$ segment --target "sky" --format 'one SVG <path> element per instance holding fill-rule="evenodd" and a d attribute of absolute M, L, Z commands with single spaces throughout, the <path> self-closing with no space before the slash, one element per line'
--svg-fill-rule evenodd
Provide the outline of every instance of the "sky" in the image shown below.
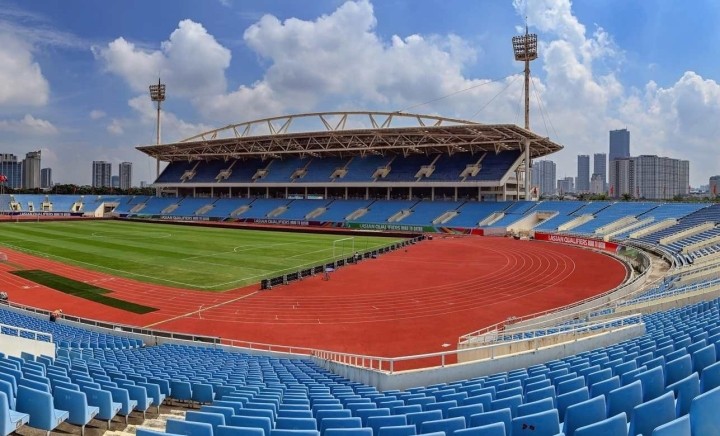
<path fill-rule="evenodd" d="M 717 149 L 720 132 L 720 59 L 715 52 L 720 40 L 720 2 L 713 0 L 601 0 L 572 2 L 568 0 L 324 0 L 302 1 L 272 0 L 70 0 L 0 0 L 0 152 L 23 156 L 27 151 L 42 150 L 42 167 L 52 167 L 54 182 L 90 184 L 92 160 L 110 160 L 116 173 L 119 162 L 134 162 L 133 184 L 154 179 L 154 162 L 134 147 L 155 142 L 155 113 L 146 88 L 161 76 L 168 89 L 163 109 L 162 141 L 177 141 L 210 129 L 269 116 L 318 111 L 355 110 L 408 111 L 469 119 L 484 123 L 522 123 L 522 64 L 514 61 L 510 41 L 526 24 L 539 37 L 539 58 L 532 64 L 531 129 L 566 147 L 549 158 L 557 163 L 557 177 L 576 176 L 576 155 L 608 151 L 608 130 L 626 128 L 631 131 L 631 155 L 654 154 L 690 160 L 692 186 L 707 184 L 710 176 L 720 173 Z"/>

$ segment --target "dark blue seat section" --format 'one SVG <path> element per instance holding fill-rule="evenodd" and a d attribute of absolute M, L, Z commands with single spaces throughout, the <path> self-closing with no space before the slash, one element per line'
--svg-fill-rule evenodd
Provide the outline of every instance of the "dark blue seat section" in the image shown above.
<path fill-rule="evenodd" d="M 78 327 L 60 323 L 51 322 L 44 317 L 39 317 L 0 308 L 0 323 L 9 326 L 16 326 L 22 328 L 51 334 L 54 342 L 60 347 L 103 349 L 118 348 L 135 348 L 142 345 L 142 341 L 135 339 L 130 339 L 105 333 L 92 332 Z M 3 327 L 7 333 L 17 334 L 17 330 L 11 333 L 11 327 Z M 49 340 L 49 336 L 45 337 L 39 335 L 37 340 Z"/>

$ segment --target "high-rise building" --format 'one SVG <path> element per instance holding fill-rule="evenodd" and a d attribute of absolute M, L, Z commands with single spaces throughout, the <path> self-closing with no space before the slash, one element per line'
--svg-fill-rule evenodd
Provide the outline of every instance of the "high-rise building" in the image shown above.
<path fill-rule="evenodd" d="M 556 170 L 556 165 L 554 162 L 547 160 L 534 161 L 531 174 L 531 182 L 533 186 L 538 188 L 538 194 L 541 196 L 550 196 L 555 194 Z"/>
<path fill-rule="evenodd" d="M 720 193 L 720 175 L 715 175 L 717 176 L 711 176 L 709 180 L 709 188 L 708 186 L 709 193 L 711 197 L 717 197 Z"/>
<path fill-rule="evenodd" d="M 111 178 L 111 187 L 114 188 L 119 188 L 120 186 L 120 176 L 118 175 L 112 175 Z"/>
<path fill-rule="evenodd" d="M 576 191 L 579 193 L 588 193 L 590 190 L 590 160 L 589 155 L 578 155 L 577 173 L 576 186 Z"/>
<path fill-rule="evenodd" d="M 689 161 L 651 155 L 642 155 L 640 156 L 613 160 L 610 166 L 611 177 L 609 190 L 612 197 L 619 197 L 626 194 L 636 198 L 641 198 L 654 200 L 661 199 L 670 199 L 678 195 L 682 196 L 689 194 Z"/>
<path fill-rule="evenodd" d="M 23 180 L 22 187 L 25 189 L 36 189 L 41 187 L 41 151 L 28 152 L 22 163 L 22 168 Z"/>
<path fill-rule="evenodd" d="M 614 159 L 609 162 L 609 182 L 608 193 L 610 197 L 618 198 L 626 194 L 632 195 L 631 170 L 631 158 L 623 158 L 621 159 Z"/>
<path fill-rule="evenodd" d="M 605 182 L 600 174 L 595 174 L 595 173 L 591 176 L 590 185 L 590 192 L 593 194 L 605 194 Z"/>
<path fill-rule="evenodd" d="M 41 170 L 41 186 L 43 189 L 50 188 L 53 186 L 52 177 L 52 169 L 50 168 L 44 168 L 42 169 Z"/>
<path fill-rule="evenodd" d="M 558 195 L 562 196 L 566 194 L 575 192 L 574 183 L 574 179 L 571 177 L 566 177 L 557 181 L 557 187 Z"/>
<path fill-rule="evenodd" d="M 591 176 L 591 183 L 592 185 L 592 179 L 596 174 L 602 182 L 602 186 L 599 192 L 595 192 L 591 185 L 591 191 L 595 193 L 603 193 L 606 191 L 607 175 L 607 155 L 604 153 L 595 153 L 593 157 L 593 172 Z"/>
<path fill-rule="evenodd" d="M 110 162 L 102 161 L 93 161 L 92 166 L 92 187 L 111 187 L 111 176 L 112 171 Z"/>
<path fill-rule="evenodd" d="M 119 164 L 119 188 L 123 190 L 127 190 L 131 188 L 132 184 L 132 162 L 123 162 Z"/>
<path fill-rule="evenodd" d="M 2 186 L 13 189 L 18 189 L 22 188 L 22 166 L 20 161 L 19 163 L 17 156 L 10 154 L 0 154 L 0 175 L 4 175 L 6 179 L 5 183 L 1 183 Z"/>
<path fill-rule="evenodd" d="M 611 162 L 616 159 L 623 158 L 630 158 L 630 132 L 626 129 L 621 129 L 619 130 L 611 130 L 609 133 L 609 149 L 608 160 Z"/>

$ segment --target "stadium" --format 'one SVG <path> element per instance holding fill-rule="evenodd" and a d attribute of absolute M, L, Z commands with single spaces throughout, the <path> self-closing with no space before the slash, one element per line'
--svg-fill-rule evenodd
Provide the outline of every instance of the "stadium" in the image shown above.
<path fill-rule="evenodd" d="M 6 434 L 29 428 L 70 433 L 116 431 L 142 434 L 309 436 L 561 434 L 701 435 L 718 434 L 714 402 L 720 394 L 718 269 L 720 207 L 711 204 L 604 201 L 538 201 L 527 181 L 528 161 L 560 150 L 562 146 L 515 125 L 489 125 L 429 115 L 373 112 L 336 112 L 292 115 L 247 122 L 209 131 L 176 143 L 138 147 L 141 151 L 166 166 L 155 182 L 160 196 L 78 196 L 6 194 L 0 196 L 0 279 L 8 298 L 0 311 L 5 350 L 0 359 L 1 423 Z"/>

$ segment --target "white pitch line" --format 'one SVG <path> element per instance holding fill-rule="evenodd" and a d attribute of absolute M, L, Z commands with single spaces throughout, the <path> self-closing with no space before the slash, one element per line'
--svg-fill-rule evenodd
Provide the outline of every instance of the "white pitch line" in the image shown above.
<path fill-rule="evenodd" d="M 242 296 L 223 302 L 180 315 L 153 323 L 147 325 L 141 328 L 149 328 L 161 324 L 197 314 L 200 314 L 201 312 L 209 310 L 247 298 L 259 293 L 259 291 L 253 291 L 255 292 Z"/>

